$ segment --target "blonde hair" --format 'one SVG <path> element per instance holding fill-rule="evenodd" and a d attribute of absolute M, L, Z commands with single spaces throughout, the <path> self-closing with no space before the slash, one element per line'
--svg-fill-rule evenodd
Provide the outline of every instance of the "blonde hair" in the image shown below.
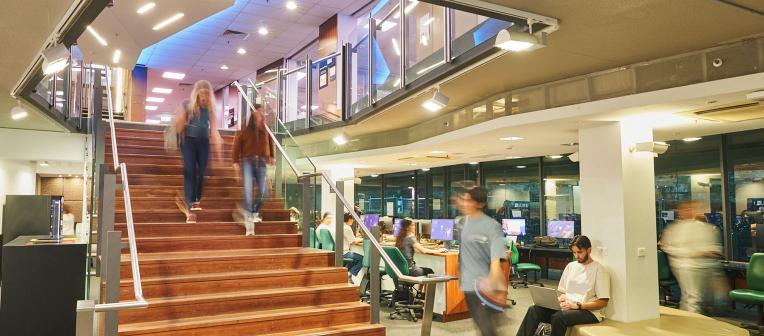
<path fill-rule="evenodd" d="M 193 89 L 191 93 L 189 104 L 189 111 L 190 115 L 186 118 L 191 119 L 198 116 L 201 106 L 199 106 L 198 96 L 202 90 L 209 90 L 209 96 L 208 103 L 206 107 L 211 116 L 214 114 L 215 110 L 216 103 L 214 93 L 210 82 L 206 80 L 198 80 L 194 85 Z"/>

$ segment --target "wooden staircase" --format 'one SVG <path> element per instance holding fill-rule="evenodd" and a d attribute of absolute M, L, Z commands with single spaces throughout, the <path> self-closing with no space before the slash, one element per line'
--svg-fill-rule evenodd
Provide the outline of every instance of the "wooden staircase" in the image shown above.
<path fill-rule="evenodd" d="M 348 284 L 346 268 L 334 267 L 334 256 L 331 252 L 301 247 L 301 238 L 284 205 L 284 199 L 271 199 L 264 202 L 261 212 L 263 222 L 256 225 L 256 236 L 245 236 L 242 224 L 234 221 L 233 212 L 241 198 L 241 188 L 230 163 L 231 136 L 224 136 L 225 144 L 219 154 L 212 152 L 202 202 L 203 211 L 197 212 L 198 224 L 187 224 L 174 199 L 183 193 L 182 162 L 179 152 L 168 152 L 163 149 L 162 131 L 156 130 L 137 130 L 118 127 L 116 131 L 120 161 L 127 163 L 143 292 L 150 306 L 146 309 L 127 310 L 119 312 L 119 335 L 385 335 L 384 326 L 370 324 L 370 307 L 359 301 L 358 287 Z M 128 250 L 124 249 L 121 262 L 120 301 L 134 298 Z M 124 201 L 120 190 L 116 202 L 115 228 L 127 236 Z M 111 162 L 111 146 L 107 145 L 105 162 Z"/>

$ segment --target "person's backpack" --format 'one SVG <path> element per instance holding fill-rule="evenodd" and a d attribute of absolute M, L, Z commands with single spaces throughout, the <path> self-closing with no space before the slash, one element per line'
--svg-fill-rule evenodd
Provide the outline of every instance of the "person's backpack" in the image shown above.
<path fill-rule="evenodd" d="M 533 242 L 535 246 L 540 247 L 558 247 L 558 242 L 556 238 L 547 236 L 543 236 L 541 237 L 534 237 Z"/>

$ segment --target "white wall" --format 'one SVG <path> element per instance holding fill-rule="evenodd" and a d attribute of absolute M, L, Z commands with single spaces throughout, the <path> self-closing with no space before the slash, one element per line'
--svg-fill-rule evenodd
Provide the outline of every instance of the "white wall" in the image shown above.
<path fill-rule="evenodd" d="M 44 160 L 67 161 L 83 161 L 86 135 L 82 134 L 55 132 L 7 129 L 0 129 L 0 149 L 0 159 L 23 160 Z"/>
<path fill-rule="evenodd" d="M 9 160 L 4 160 L 0 159 L 0 233 L 2 233 L 2 219 L 3 211 L 2 207 L 5 203 L 5 195 L 33 195 L 36 191 L 36 180 L 35 163 L 27 161 Z"/>

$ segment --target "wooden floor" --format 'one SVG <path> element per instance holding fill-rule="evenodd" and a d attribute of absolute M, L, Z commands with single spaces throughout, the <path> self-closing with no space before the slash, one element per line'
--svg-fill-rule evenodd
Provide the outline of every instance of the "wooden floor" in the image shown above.
<path fill-rule="evenodd" d="M 296 223 L 291 222 L 282 199 L 269 199 L 261 212 L 264 222 L 257 225 L 255 236 L 244 236 L 244 226 L 234 221 L 233 213 L 241 197 L 241 188 L 230 163 L 231 136 L 226 136 L 222 152 L 212 153 L 202 201 L 203 210 L 198 213 L 198 224 L 186 224 L 184 215 L 176 207 L 175 198 L 182 195 L 183 185 L 181 156 L 176 152 L 166 152 L 163 147 L 163 133 L 159 131 L 117 128 L 117 140 L 120 160 L 127 163 L 144 295 L 149 303 L 149 308 L 119 312 L 119 335 L 385 335 L 384 326 L 369 324 L 369 305 L 359 302 L 358 287 L 348 284 L 346 269 L 334 266 L 334 256 L 329 252 L 301 247 Z M 129 300 L 134 296 L 128 252 L 125 248 L 121 262 L 120 299 Z M 124 202 L 119 191 L 116 202 L 115 227 L 126 237 Z M 107 145 L 107 163 L 111 160 L 111 148 Z"/>

